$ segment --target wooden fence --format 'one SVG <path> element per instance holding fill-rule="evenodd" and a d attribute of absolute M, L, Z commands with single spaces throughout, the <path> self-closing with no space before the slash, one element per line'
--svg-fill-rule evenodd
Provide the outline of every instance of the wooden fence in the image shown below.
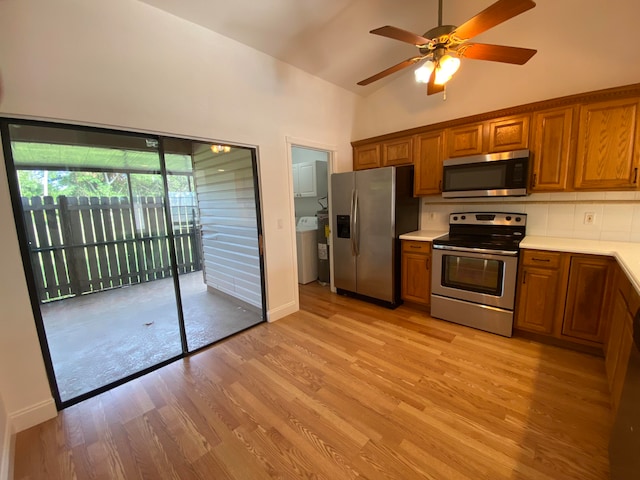
<path fill-rule="evenodd" d="M 171 275 L 168 232 L 163 197 L 136 197 L 132 206 L 128 197 L 57 197 L 57 203 L 52 196 L 39 197 L 21 197 L 33 269 L 39 298 L 42 303 L 66 297 L 165 278 Z M 171 207 L 171 213 L 178 272 L 184 273 L 201 270 L 201 257 L 196 220 L 196 207 L 191 199 L 185 202 L 177 200 Z"/>

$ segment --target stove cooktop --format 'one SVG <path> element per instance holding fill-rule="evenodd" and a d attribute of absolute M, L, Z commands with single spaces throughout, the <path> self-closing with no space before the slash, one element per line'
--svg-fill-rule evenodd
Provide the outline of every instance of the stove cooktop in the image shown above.
<path fill-rule="evenodd" d="M 450 229 L 449 233 L 433 240 L 434 245 L 470 248 L 479 248 L 493 250 L 518 251 L 520 243 L 524 237 L 526 226 L 526 214 L 518 213 L 492 212 L 463 212 L 450 214 Z"/>

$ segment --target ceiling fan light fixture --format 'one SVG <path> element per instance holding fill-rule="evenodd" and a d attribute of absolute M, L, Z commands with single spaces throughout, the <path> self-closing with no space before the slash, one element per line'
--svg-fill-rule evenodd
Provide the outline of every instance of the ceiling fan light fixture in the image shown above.
<path fill-rule="evenodd" d="M 460 67 L 460 58 L 452 56 L 448 54 L 444 54 L 439 60 L 438 65 L 435 70 L 435 76 L 434 83 L 437 85 L 443 85 L 450 80 Z"/>
<path fill-rule="evenodd" d="M 230 146 L 226 145 L 211 145 L 211 149 L 213 153 L 226 153 L 230 152 L 231 148 Z"/>
<path fill-rule="evenodd" d="M 429 60 L 427 60 L 419 67 L 414 71 L 415 78 L 416 82 L 421 83 L 427 84 L 428 83 L 435 66 L 433 62 Z"/>

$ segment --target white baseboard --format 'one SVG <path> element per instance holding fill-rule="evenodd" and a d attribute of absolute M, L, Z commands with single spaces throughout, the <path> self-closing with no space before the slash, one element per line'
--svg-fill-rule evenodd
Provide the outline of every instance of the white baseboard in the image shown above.
<path fill-rule="evenodd" d="M 14 437 L 10 419 L 7 420 L 3 434 L 2 442 L 0 443 L 3 447 L 0 453 L 0 480 L 10 480 L 12 471 L 12 463 L 14 447 Z"/>
<path fill-rule="evenodd" d="M 267 318 L 268 322 L 273 322 L 282 318 L 286 316 L 294 313 L 299 310 L 297 303 L 293 301 L 289 303 L 274 309 L 268 311 Z"/>
<path fill-rule="evenodd" d="M 15 433 L 25 430 L 57 416 L 57 410 L 53 398 L 48 399 L 9 414 L 9 420 Z"/>

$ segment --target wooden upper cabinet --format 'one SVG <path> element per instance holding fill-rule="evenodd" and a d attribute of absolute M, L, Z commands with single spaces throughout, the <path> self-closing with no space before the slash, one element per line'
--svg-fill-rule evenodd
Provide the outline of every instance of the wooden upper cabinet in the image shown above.
<path fill-rule="evenodd" d="M 640 152 L 640 127 L 639 122 L 640 98 L 628 98 L 581 105 L 580 111 L 579 128 L 575 170 L 574 188 L 579 189 L 615 189 L 638 188 L 638 172 Z"/>
<path fill-rule="evenodd" d="M 448 129 L 447 134 L 447 158 L 517 150 L 528 148 L 530 115 L 526 114 L 508 117 L 502 117 L 483 122 L 470 124 Z"/>
<path fill-rule="evenodd" d="M 483 154 L 483 137 L 484 123 L 478 123 L 476 124 L 471 124 L 460 127 L 451 128 L 447 130 L 447 153 L 446 158 Z"/>
<path fill-rule="evenodd" d="M 414 196 L 434 194 L 439 194 L 442 190 L 442 175 L 444 148 L 444 131 L 438 131 L 414 136 L 414 163 L 415 167 L 414 180 Z"/>
<path fill-rule="evenodd" d="M 413 164 L 413 156 L 412 152 L 413 148 L 413 138 L 411 137 L 385 142 L 382 145 L 382 166 L 392 166 Z"/>
<path fill-rule="evenodd" d="M 543 111 L 534 113 L 532 124 L 532 134 L 531 185 L 531 192 L 556 191 L 562 191 L 567 189 L 568 183 L 568 175 L 571 159 L 571 141 L 574 111 L 574 107 L 568 107 Z"/>
<path fill-rule="evenodd" d="M 353 150 L 353 166 L 354 170 L 360 170 L 380 167 L 381 165 L 380 144 L 370 144 L 368 145 L 356 146 Z"/>
<path fill-rule="evenodd" d="M 610 293 L 612 284 L 613 264 L 610 258 L 590 255 L 580 256 L 576 255 L 571 258 L 570 274 L 568 284 L 562 335 L 598 343 L 604 343 L 606 330 L 606 321 L 609 315 Z"/>
<path fill-rule="evenodd" d="M 529 137 L 529 127 L 530 115 L 520 115 L 511 117 L 492 120 L 487 122 L 489 133 L 489 140 L 487 152 L 491 153 L 525 149 L 528 147 Z"/>

